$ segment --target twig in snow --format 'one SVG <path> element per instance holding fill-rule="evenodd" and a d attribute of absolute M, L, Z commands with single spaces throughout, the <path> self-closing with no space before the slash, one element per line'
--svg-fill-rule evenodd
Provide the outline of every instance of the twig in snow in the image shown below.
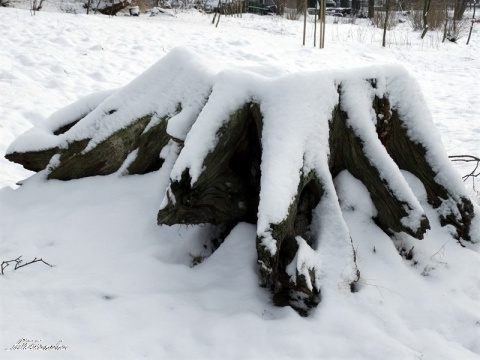
<path fill-rule="evenodd" d="M 475 178 L 479 177 L 480 176 L 480 172 L 476 170 L 478 170 L 480 166 L 480 158 L 472 155 L 452 155 L 448 157 L 453 160 L 451 161 L 454 162 L 464 162 L 468 163 L 471 162 L 475 163 L 475 166 L 473 170 L 469 173 L 461 177 L 465 181 L 470 178 L 472 179 L 473 189 L 475 191 L 476 191 L 475 186 Z"/>
<path fill-rule="evenodd" d="M 3 261 L 0 266 L 0 274 L 4 276 L 4 271 L 10 264 L 11 263 L 15 263 L 14 271 L 22 267 L 38 262 L 42 262 L 48 266 L 53 267 L 54 266 L 44 261 L 42 258 L 38 259 L 35 257 L 32 261 L 25 263 L 22 262 L 24 261 L 20 258 L 23 256 L 19 256 L 19 257 L 13 260 Z"/>
<path fill-rule="evenodd" d="M 351 292 L 356 292 L 358 291 L 357 284 L 359 282 L 360 278 L 360 270 L 358 269 L 357 260 L 357 253 L 358 247 L 356 250 L 353 244 L 353 239 L 350 237 L 352 249 L 353 251 L 353 260 L 355 268 L 355 274 L 356 276 L 354 280 L 349 284 Z"/>

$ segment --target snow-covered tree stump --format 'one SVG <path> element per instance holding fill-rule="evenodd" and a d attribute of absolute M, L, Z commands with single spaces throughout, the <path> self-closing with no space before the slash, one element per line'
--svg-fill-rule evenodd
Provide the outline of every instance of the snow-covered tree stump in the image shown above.
<path fill-rule="evenodd" d="M 320 301 L 320 290 L 323 285 L 335 282 L 339 273 L 353 291 L 360 275 L 355 262 L 355 254 L 348 229 L 343 219 L 333 180 L 341 171 L 348 171 L 365 185 L 377 210 L 374 221 L 387 234 L 404 233 L 421 240 L 430 227 L 429 220 L 401 172 L 406 171 L 416 176 L 426 189 L 428 203 L 437 210 L 441 225 L 452 227 L 458 240 L 470 240 L 470 224 L 475 212 L 461 181 L 449 161 L 417 84 L 403 69 L 396 67 L 371 68 L 355 71 L 299 74 L 269 79 L 247 72 L 231 70 L 216 73 L 185 49 L 176 49 L 132 83 L 117 91 L 92 95 L 54 114 L 43 126 L 26 133 L 10 146 L 5 157 L 35 171 L 41 171 L 49 179 L 66 180 L 113 173 L 142 174 L 168 166 L 170 182 L 158 214 L 158 224 L 214 224 L 226 235 L 238 222 L 249 222 L 257 225 L 256 244 L 261 284 L 272 291 L 274 302 L 279 306 L 290 305 L 303 315 Z M 331 262 L 326 271 L 319 257 Z"/>
<path fill-rule="evenodd" d="M 103 0 L 98 3 L 95 4 L 96 8 L 96 10 L 102 14 L 112 16 L 116 15 L 118 12 L 122 10 L 131 5 L 132 1 L 130 0 Z"/>

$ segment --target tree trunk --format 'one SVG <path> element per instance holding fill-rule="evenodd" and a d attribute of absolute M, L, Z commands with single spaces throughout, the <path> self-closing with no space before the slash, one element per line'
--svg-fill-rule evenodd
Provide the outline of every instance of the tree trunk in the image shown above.
<path fill-rule="evenodd" d="M 390 4 L 390 0 L 385 0 L 385 19 L 383 29 L 382 43 L 382 47 L 386 47 L 386 35 L 388 27 L 389 16 Z"/>
<path fill-rule="evenodd" d="M 422 15 L 423 29 L 421 36 L 421 38 L 422 40 L 425 36 L 428 30 L 428 15 L 431 3 L 431 0 L 424 0 L 424 6 Z"/>
<path fill-rule="evenodd" d="M 476 3 L 474 3 L 473 8 L 473 13 L 471 22 L 470 26 L 469 33 L 467 40 L 466 45 L 469 45 L 470 40 L 473 29 L 473 28 L 475 21 L 476 7 Z"/>
<path fill-rule="evenodd" d="M 352 3 L 352 11 L 354 15 L 358 15 L 358 14 L 360 10 L 360 0 L 352 0 L 351 5 Z"/>
<path fill-rule="evenodd" d="M 375 1 L 373 0 L 368 0 L 368 18 L 370 19 L 374 19 L 375 13 Z"/>
<path fill-rule="evenodd" d="M 454 20 L 458 21 L 463 19 L 463 16 L 469 2 L 469 0 L 457 0 L 455 3 L 453 19 Z"/>

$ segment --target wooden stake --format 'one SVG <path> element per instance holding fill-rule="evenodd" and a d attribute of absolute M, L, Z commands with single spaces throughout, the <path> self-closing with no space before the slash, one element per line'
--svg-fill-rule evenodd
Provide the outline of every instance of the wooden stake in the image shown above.
<path fill-rule="evenodd" d="M 314 47 L 316 47 L 316 38 L 317 22 L 317 18 L 318 4 L 318 0 L 317 0 L 315 4 L 315 8 L 314 23 Z"/>
<path fill-rule="evenodd" d="M 306 26 L 307 10 L 307 0 L 305 0 L 304 15 L 304 20 L 303 37 L 303 44 L 305 47 L 306 35 Z"/>

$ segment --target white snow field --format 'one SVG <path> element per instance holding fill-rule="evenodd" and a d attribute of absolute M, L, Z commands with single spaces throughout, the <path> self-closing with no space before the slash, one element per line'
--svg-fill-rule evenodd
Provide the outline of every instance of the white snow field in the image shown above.
<path fill-rule="evenodd" d="M 92 96 L 82 105 L 91 106 L 134 79 L 178 46 L 203 58 L 199 78 L 207 79 L 227 68 L 238 76 L 245 72 L 246 87 L 255 85 L 254 74 L 273 79 L 284 75 L 308 77 L 305 72 L 334 69 L 355 69 L 373 65 L 400 64 L 417 80 L 447 153 L 480 155 L 480 28 L 477 24 L 468 47 L 465 42 L 441 44 L 441 35 L 430 32 L 423 41 L 404 24 L 389 32 L 387 48 L 381 48 L 381 32 L 365 24 L 327 24 L 326 49 L 312 48 L 313 25 L 308 23 L 307 46 L 302 46 L 302 22 L 244 14 L 242 18 L 222 17 L 218 29 L 211 24 L 212 15 L 181 11 L 174 16 L 107 17 L 98 15 L 78 15 L 42 11 L 33 16 L 26 10 L 0 7 L 0 262 L 21 257 L 26 262 L 40 257 L 54 267 L 37 262 L 14 271 L 11 264 L 0 277 L 0 359 L 430 359 L 480 359 L 480 243 L 465 243 L 463 248 L 437 220 L 436 211 L 427 204 L 424 187 L 409 173 L 402 173 L 429 218 L 432 228 L 421 242 L 400 234 L 391 239 L 374 224 L 371 218 L 376 212 L 365 186 L 345 171 L 334 180 L 343 215 L 353 240 L 361 276 L 358 293 L 351 293 L 348 282 L 337 281 L 322 292 L 322 302 L 304 319 L 290 308 L 273 307 L 269 292 L 259 287 L 254 225 L 240 223 L 212 256 L 205 249 L 210 227 L 157 226 L 156 215 L 162 203 L 173 163 L 168 163 L 159 171 L 139 176 L 108 175 L 69 181 L 46 180 L 2 158 L 13 141 L 33 126 L 48 128 L 49 123 L 61 121 L 60 113 L 44 122 L 51 114 L 90 94 L 108 91 Z M 322 257 L 322 247 L 318 253 L 320 269 L 341 279 L 349 259 Z M 418 136 L 427 139 L 432 135 L 432 147 L 443 151 L 436 136 L 418 125 Z M 58 345 L 58 350 L 27 350 L 20 347 L 35 341 L 45 346 Z M 449 175 L 458 180 L 472 168 L 455 162 L 458 171 L 449 169 Z M 185 98 L 203 94 L 200 81 L 194 81 Z M 415 249 L 413 261 L 402 258 L 397 248 Z M 182 57 L 176 66 L 188 68 L 193 80 L 197 75 Z M 477 220 L 472 231 L 474 240 L 480 240 L 480 226 Z M 192 260 L 205 257 L 202 263 L 192 268 Z M 477 202 L 470 181 L 468 191 Z M 69 108 L 64 113 L 82 110 Z M 26 140 L 17 144 L 31 146 Z M 19 188 L 16 183 L 27 178 Z"/>

